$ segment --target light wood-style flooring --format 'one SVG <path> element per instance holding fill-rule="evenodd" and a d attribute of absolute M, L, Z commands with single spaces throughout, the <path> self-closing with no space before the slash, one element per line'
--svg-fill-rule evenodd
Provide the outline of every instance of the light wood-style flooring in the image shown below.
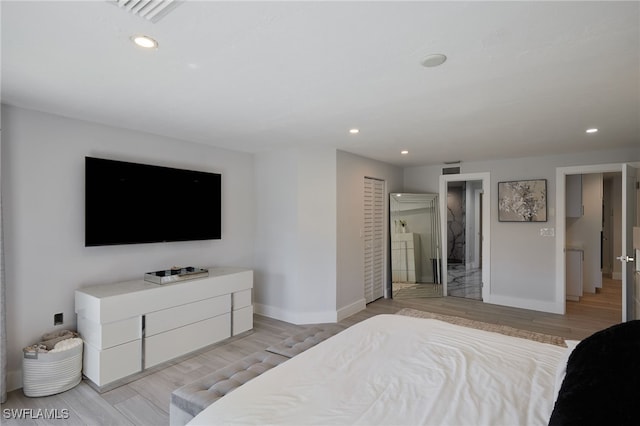
<path fill-rule="evenodd" d="M 20 389 L 9 393 L 8 402 L 2 405 L 2 425 L 168 425 L 170 396 L 173 390 L 254 352 L 262 350 L 308 327 L 303 325 L 296 325 L 256 315 L 253 333 L 187 358 L 120 387 L 101 394 L 97 392 L 85 382 L 64 393 L 43 398 L 26 398 Z M 620 322 L 621 289 L 619 281 L 607 280 L 601 292 L 583 297 L 582 302 L 568 302 L 566 315 L 558 315 L 487 304 L 479 301 L 450 297 L 394 300 L 381 299 L 368 305 L 366 309 L 342 321 L 343 325 L 350 326 L 369 317 L 380 314 L 393 314 L 403 308 L 410 308 L 506 325 L 522 329 L 560 336 L 570 339 L 583 339 L 594 332 Z M 38 409 L 55 410 L 60 414 L 68 413 L 68 420 L 48 420 L 43 418 L 15 420 L 6 417 L 7 409 L 33 409 L 34 416 Z"/>

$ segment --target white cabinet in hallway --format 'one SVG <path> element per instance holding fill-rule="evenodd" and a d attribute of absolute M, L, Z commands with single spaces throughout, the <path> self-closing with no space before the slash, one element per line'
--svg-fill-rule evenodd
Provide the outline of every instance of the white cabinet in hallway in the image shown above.
<path fill-rule="evenodd" d="M 582 180 L 582 175 L 566 175 L 566 217 L 573 218 L 578 218 L 584 215 L 583 207 Z"/>
<path fill-rule="evenodd" d="M 583 294 L 583 266 L 584 250 L 577 248 L 566 248 L 566 299 L 572 301 L 579 301 Z"/>

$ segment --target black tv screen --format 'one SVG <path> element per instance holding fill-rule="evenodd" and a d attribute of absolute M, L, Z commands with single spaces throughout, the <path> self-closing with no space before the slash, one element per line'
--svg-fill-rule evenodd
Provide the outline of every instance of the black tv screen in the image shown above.
<path fill-rule="evenodd" d="M 176 241 L 209 240 L 221 238 L 221 174 L 110 160 L 85 157 L 85 246 L 96 246 Z"/>

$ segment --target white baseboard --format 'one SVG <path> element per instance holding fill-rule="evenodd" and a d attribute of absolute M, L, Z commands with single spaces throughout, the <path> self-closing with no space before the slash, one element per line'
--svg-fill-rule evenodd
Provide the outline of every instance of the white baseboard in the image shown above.
<path fill-rule="evenodd" d="M 256 314 L 283 321 L 295 324 L 308 324 L 331 323 L 337 322 L 338 315 L 336 311 L 294 312 L 277 307 L 255 303 L 254 306 L 254 311 Z"/>
<path fill-rule="evenodd" d="M 494 295 L 490 295 L 490 300 L 485 300 L 486 303 L 532 310 L 558 314 L 565 314 L 565 302 L 563 301 L 559 303 L 557 302 L 535 300 L 529 299 L 525 299 L 507 296 Z"/>
<path fill-rule="evenodd" d="M 366 302 L 364 298 L 363 298 L 351 304 L 344 307 L 338 309 L 337 314 L 337 321 L 341 321 L 346 318 L 356 313 L 366 309 Z"/>
<path fill-rule="evenodd" d="M 346 306 L 340 308 L 336 311 L 328 311 L 306 312 L 302 313 L 298 312 L 294 312 L 273 306 L 255 303 L 254 310 L 256 314 L 295 324 L 307 324 L 330 323 L 338 322 L 356 313 L 366 309 L 366 300 L 363 298 Z"/>

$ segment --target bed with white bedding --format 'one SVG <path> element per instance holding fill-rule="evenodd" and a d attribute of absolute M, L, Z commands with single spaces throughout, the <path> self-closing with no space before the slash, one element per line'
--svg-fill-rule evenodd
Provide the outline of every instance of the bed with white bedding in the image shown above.
<path fill-rule="evenodd" d="M 562 377 L 557 374 L 565 366 L 569 348 L 457 325 L 433 319 L 415 318 L 399 315 L 378 315 L 355 325 L 251 380 L 212 404 L 191 420 L 190 425 L 243 424 L 299 425 L 304 424 L 425 425 L 539 425 L 548 424 Z"/>

